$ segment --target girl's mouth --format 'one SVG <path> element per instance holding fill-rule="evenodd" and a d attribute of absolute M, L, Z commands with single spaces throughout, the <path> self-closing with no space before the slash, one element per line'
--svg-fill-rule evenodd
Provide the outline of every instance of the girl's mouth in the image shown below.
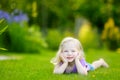
<path fill-rule="evenodd" d="M 73 57 L 67 57 L 67 59 L 73 59 Z"/>

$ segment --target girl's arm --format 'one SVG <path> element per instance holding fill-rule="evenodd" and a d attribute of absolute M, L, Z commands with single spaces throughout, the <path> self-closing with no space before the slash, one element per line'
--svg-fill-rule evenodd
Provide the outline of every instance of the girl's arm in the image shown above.
<path fill-rule="evenodd" d="M 68 61 L 61 55 L 60 54 L 61 60 L 62 58 L 63 64 L 62 65 L 58 64 L 55 66 L 54 71 L 53 73 L 57 74 L 61 74 L 64 73 L 64 72 L 68 65 Z"/>
<path fill-rule="evenodd" d="M 65 70 L 68 64 L 69 63 L 65 62 L 61 65 L 59 64 L 55 66 L 54 71 L 53 73 L 57 74 L 61 74 L 64 73 Z"/>
<path fill-rule="evenodd" d="M 87 75 L 87 69 L 85 67 L 84 68 L 80 62 L 78 57 L 76 57 L 75 62 L 77 70 L 79 74 Z"/>

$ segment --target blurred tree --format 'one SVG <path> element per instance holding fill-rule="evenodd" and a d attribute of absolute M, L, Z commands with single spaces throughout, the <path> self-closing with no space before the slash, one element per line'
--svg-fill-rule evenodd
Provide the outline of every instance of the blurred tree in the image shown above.
<path fill-rule="evenodd" d="M 101 34 L 102 30 L 104 29 L 104 25 L 110 17 L 112 17 L 116 26 L 118 26 L 118 30 L 119 30 L 120 24 L 120 7 L 119 5 L 120 1 L 118 0 L 91 0 L 93 1 L 87 0 L 0 0 L 0 10 L 1 10 L 5 11 L 8 15 L 12 15 L 12 11 L 13 13 L 16 9 L 22 11 L 23 13 L 27 13 L 27 14 L 29 18 L 29 27 L 34 24 L 37 25 L 39 25 L 41 31 L 44 33 L 45 37 L 50 36 L 45 34 L 48 33 L 49 35 L 49 31 L 48 31 L 51 27 L 51 29 L 55 28 L 61 30 L 62 33 L 66 32 L 66 30 L 70 31 L 70 32 L 75 34 L 78 37 L 80 27 L 83 23 L 85 19 L 86 20 L 90 22 L 92 24 L 91 27 L 97 26 L 100 34 Z M 1 12 L 0 15 L 0 17 L 4 17 L 2 15 L 6 13 Z M 8 20 L 9 18 L 9 17 L 7 18 Z M 6 15 L 5 16 L 6 19 Z M 9 37 L 9 34 L 8 35 Z M 52 39 L 51 40 L 52 42 Z"/>
<path fill-rule="evenodd" d="M 47 32 L 47 28 L 58 28 L 62 30 L 66 29 L 64 28 L 69 28 L 73 30 L 74 24 L 75 24 L 76 16 L 78 16 L 78 15 L 88 19 L 93 25 L 98 26 L 99 29 L 98 30 L 102 31 L 104 24 L 107 20 L 109 17 L 113 17 L 117 25 L 120 25 L 120 19 L 119 21 L 120 15 L 119 16 L 120 12 L 119 0 L 91 0 L 93 1 L 87 0 L 19 0 L 21 1 L 17 0 L 0 0 L 0 9 L 7 10 L 5 11 L 11 12 L 16 8 L 20 9 L 28 13 L 28 15 L 30 19 L 29 24 L 37 24 L 41 26 L 43 28 L 41 28 L 45 33 Z"/>
<path fill-rule="evenodd" d="M 98 1 L 94 0 L 90 1 L 88 0 L 84 0 L 86 1 L 82 4 L 81 5 L 78 9 L 79 10 L 75 10 L 79 13 L 81 13 L 78 15 L 81 15 L 87 18 L 88 19 L 90 19 L 88 20 L 94 24 L 94 25 L 98 26 L 98 27 L 100 31 L 101 32 L 104 26 L 104 24 L 107 20 L 109 17 L 113 17 L 115 20 L 115 24 L 116 22 L 119 26 L 120 24 L 120 19 L 119 21 L 120 15 L 119 17 L 120 11 L 120 7 L 118 6 L 120 1 L 116 0 L 96 0 Z"/>

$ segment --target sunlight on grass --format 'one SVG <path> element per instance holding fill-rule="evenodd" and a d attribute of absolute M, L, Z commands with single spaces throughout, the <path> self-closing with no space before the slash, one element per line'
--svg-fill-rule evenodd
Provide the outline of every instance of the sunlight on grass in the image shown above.
<path fill-rule="evenodd" d="M 22 58 L 23 57 L 17 56 L 9 56 L 1 55 L 0 58 L 0 60 L 18 60 Z"/>
<path fill-rule="evenodd" d="M 18 60 L 4 60 L 0 61 L 0 80 L 119 80 L 120 76 L 120 72 L 119 65 L 120 67 L 119 60 L 120 54 L 116 54 L 115 52 L 112 52 L 104 50 L 90 50 L 86 52 L 86 58 L 88 62 L 91 62 L 102 57 L 107 61 L 110 66 L 111 67 L 107 69 L 105 68 L 100 68 L 94 71 L 90 71 L 88 74 L 88 76 L 84 76 L 77 74 L 63 74 L 61 75 L 53 74 L 53 66 L 50 62 L 50 59 L 54 56 L 56 52 L 54 51 L 46 51 L 48 50 L 44 51 L 40 54 L 22 54 L 8 53 L 10 54 L 4 53 L 4 55 L 14 56 L 18 56 L 23 57 L 22 59 Z"/>

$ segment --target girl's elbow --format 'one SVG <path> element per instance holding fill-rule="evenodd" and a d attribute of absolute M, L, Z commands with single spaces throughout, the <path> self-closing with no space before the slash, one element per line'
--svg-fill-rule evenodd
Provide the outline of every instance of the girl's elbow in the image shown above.
<path fill-rule="evenodd" d="M 82 71 L 84 72 L 79 72 L 79 74 L 86 75 L 87 77 L 88 72 L 86 71 Z"/>
<path fill-rule="evenodd" d="M 63 74 L 63 73 L 59 71 L 55 71 L 54 69 L 53 73 L 56 74 Z"/>
<path fill-rule="evenodd" d="M 87 75 L 88 74 L 87 69 L 84 69 L 82 73 L 84 74 L 82 75 Z"/>
<path fill-rule="evenodd" d="M 83 75 L 86 75 L 87 77 L 88 72 L 86 70 Z"/>

